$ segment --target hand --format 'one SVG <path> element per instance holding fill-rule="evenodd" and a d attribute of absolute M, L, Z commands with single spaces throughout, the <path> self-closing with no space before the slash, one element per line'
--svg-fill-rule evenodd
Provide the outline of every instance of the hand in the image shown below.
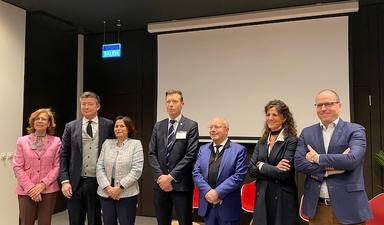
<path fill-rule="evenodd" d="M 40 193 L 39 195 L 38 195 L 35 197 L 31 197 L 31 199 L 35 202 L 41 202 L 42 201 L 42 197 Z"/>
<path fill-rule="evenodd" d="M 72 189 L 72 187 L 70 183 L 68 182 L 66 182 L 62 184 L 62 188 L 61 189 L 64 196 L 69 199 L 71 198 L 73 194 Z"/>
<path fill-rule="evenodd" d="M 291 165 L 290 164 L 289 165 L 290 161 L 286 159 L 282 159 L 278 164 L 276 167 L 281 171 L 288 171 L 290 169 Z"/>
<path fill-rule="evenodd" d="M 111 187 L 107 190 L 109 190 L 109 195 L 112 199 L 117 200 L 119 200 L 120 196 L 120 194 L 122 190 L 120 187 Z"/>
<path fill-rule="evenodd" d="M 206 193 L 205 198 L 209 203 L 216 204 L 220 202 L 222 200 L 220 200 L 218 192 L 214 189 L 212 189 Z"/>
<path fill-rule="evenodd" d="M 173 179 L 170 175 L 162 175 L 158 177 L 157 182 L 159 186 L 163 191 L 168 192 L 172 191 L 173 189 L 172 183 Z"/>
<path fill-rule="evenodd" d="M 342 154 L 348 154 L 350 152 L 350 148 L 348 148 L 345 150 L 344 151 Z"/>
<path fill-rule="evenodd" d="M 326 172 L 328 176 L 339 174 L 341 174 L 345 172 L 345 170 L 327 170 Z"/>
<path fill-rule="evenodd" d="M 306 155 L 306 160 L 312 163 L 318 163 L 319 161 L 319 154 L 309 145 L 307 145 L 308 151 Z"/>
<path fill-rule="evenodd" d="M 32 188 L 28 191 L 28 195 L 33 199 L 37 198 L 37 196 L 41 194 L 41 193 L 45 188 L 46 187 L 45 183 L 41 182 L 42 183 L 37 184 Z"/>

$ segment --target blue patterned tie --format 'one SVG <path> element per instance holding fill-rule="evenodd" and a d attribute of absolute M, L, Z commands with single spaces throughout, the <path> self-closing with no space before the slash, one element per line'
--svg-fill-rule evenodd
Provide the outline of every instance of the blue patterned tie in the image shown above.
<path fill-rule="evenodd" d="M 169 165 L 169 160 L 170 150 L 172 145 L 175 140 L 174 123 L 177 121 L 175 120 L 170 120 L 169 122 L 170 124 L 168 132 L 167 140 L 166 153 L 166 160 L 167 168 Z"/>

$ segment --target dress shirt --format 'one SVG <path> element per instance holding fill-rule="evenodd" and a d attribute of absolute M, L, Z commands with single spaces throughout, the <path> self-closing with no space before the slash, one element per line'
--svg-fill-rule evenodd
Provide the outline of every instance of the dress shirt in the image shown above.
<path fill-rule="evenodd" d="M 91 119 L 92 123 L 91 124 L 92 128 L 92 132 L 93 136 L 93 138 L 98 131 L 98 126 L 99 122 L 98 120 L 98 116 L 97 116 Z M 84 117 L 83 116 L 82 122 L 82 126 L 83 134 L 88 132 L 87 131 L 86 128 L 87 130 L 88 121 L 91 121 L 89 120 Z"/>
<path fill-rule="evenodd" d="M 219 151 L 214 153 L 219 154 L 223 149 L 228 140 L 228 139 L 227 137 L 224 141 L 218 144 L 214 144 L 213 147 L 214 147 L 214 151 L 216 151 L 216 146 L 219 145 L 220 145 L 220 148 L 217 150 Z"/>
<path fill-rule="evenodd" d="M 175 120 L 175 124 L 174 122 L 173 127 L 175 135 L 176 135 L 177 126 L 179 125 L 179 122 L 182 116 L 181 113 L 180 115 L 173 119 L 169 118 L 168 121 L 168 131 L 170 127 L 172 124 L 171 125 L 170 120 Z"/>
<path fill-rule="evenodd" d="M 323 139 L 325 152 L 328 153 L 328 149 L 329 145 L 331 139 L 336 126 L 339 120 L 339 116 L 337 119 L 328 125 L 328 127 L 327 128 L 324 124 L 320 123 L 320 125 L 322 129 Z M 324 180 L 321 185 L 320 190 L 320 197 L 323 198 L 329 198 L 328 188 L 327 187 L 326 180 Z"/>

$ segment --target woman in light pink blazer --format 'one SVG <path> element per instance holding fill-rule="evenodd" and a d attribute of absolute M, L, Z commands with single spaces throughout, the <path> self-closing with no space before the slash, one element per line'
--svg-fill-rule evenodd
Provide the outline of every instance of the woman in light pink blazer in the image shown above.
<path fill-rule="evenodd" d="M 34 225 L 36 218 L 38 221 L 38 225 L 51 225 L 51 218 L 55 205 L 57 192 L 59 188 L 57 179 L 59 174 L 59 151 L 61 142 L 58 137 L 53 136 L 55 127 L 56 126 L 53 114 L 50 109 L 44 108 L 37 110 L 31 114 L 29 120 L 28 135 L 18 138 L 16 151 L 13 161 L 13 168 L 17 181 L 16 192 L 18 196 L 21 225 Z"/>

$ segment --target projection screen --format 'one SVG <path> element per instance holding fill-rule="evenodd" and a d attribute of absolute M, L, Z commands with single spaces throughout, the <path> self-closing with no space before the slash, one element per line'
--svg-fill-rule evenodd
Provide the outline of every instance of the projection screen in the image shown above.
<path fill-rule="evenodd" d="M 224 116 L 230 123 L 230 137 L 250 139 L 260 136 L 263 128 L 265 119 L 263 108 L 268 101 L 274 99 L 281 99 L 290 107 L 299 130 L 319 121 L 316 115 L 314 104 L 314 97 L 322 89 L 333 89 L 339 93 L 342 104 L 342 110 L 341 117 L 345 120 L 350 120 L 349 94 L 348 33 L 348 16 L 336 17 L 274 23 L 218 29 L 166 34 L 158 35 L 158 84 L 157 119 L 160 120 L 167 117 L 165 106 L 165 91 L 169 89 L 180 89 L 184 94 L 184 103 L 183 114 L 199 123 L 200 136 L 208 136 L 208 128 L 210 119 L 215 116 Z"/>

